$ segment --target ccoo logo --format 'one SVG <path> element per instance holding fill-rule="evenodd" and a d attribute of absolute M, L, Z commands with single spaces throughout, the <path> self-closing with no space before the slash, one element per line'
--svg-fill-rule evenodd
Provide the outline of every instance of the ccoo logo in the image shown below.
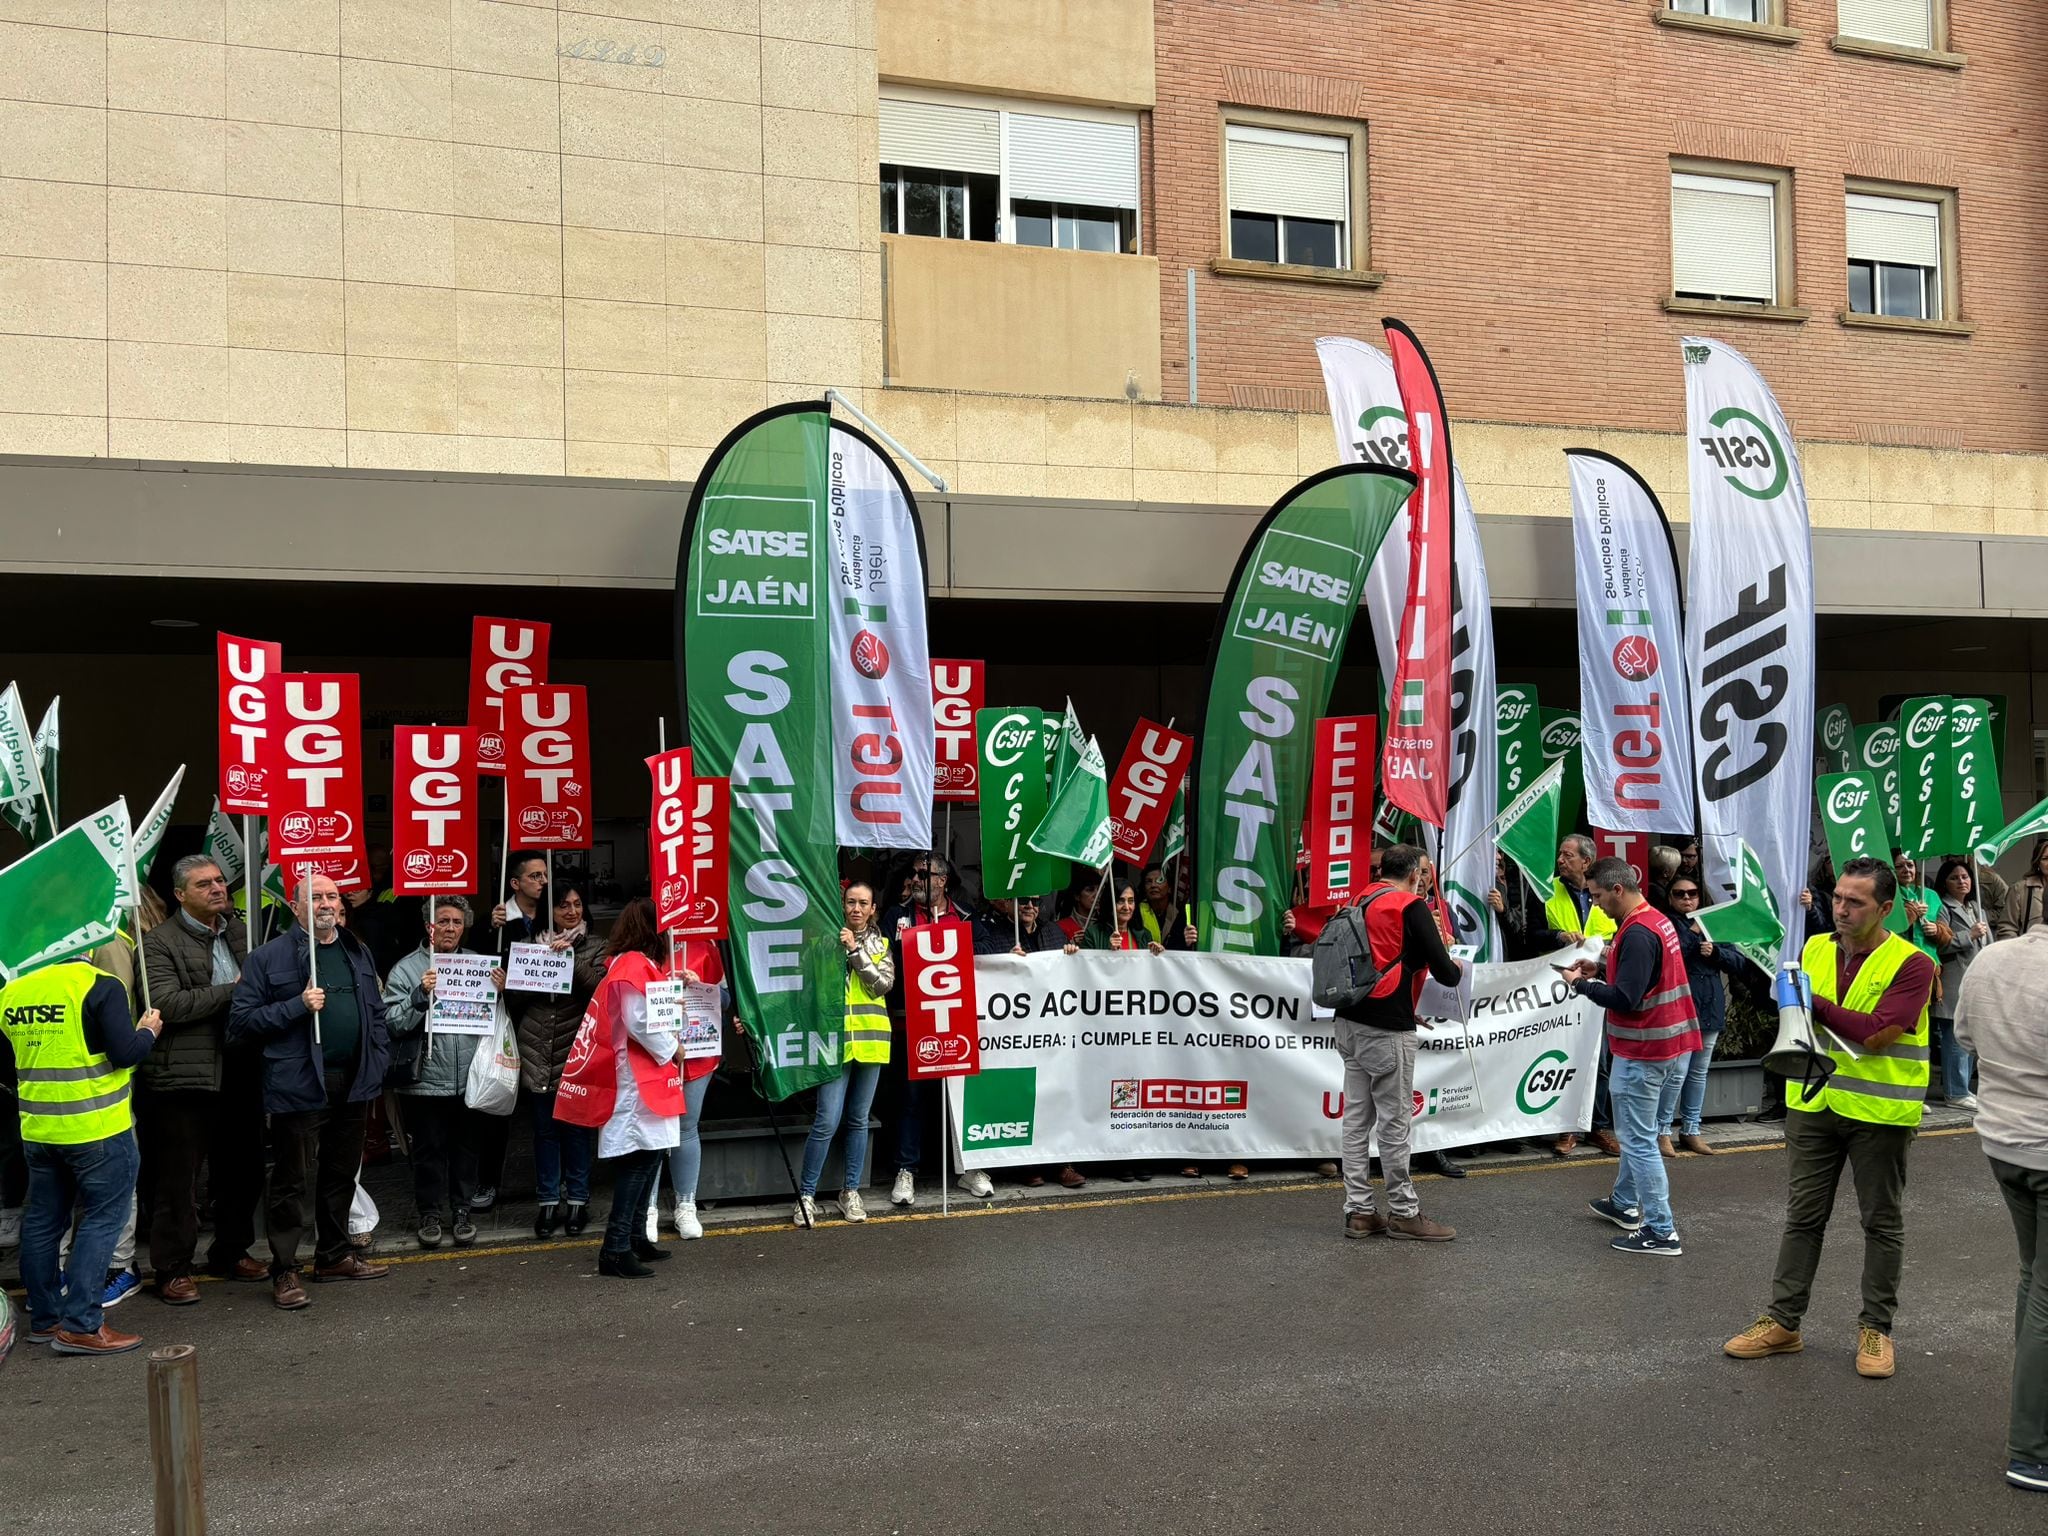
<path fill-rule="evenodd" d="M 1626 680 L 1640 682 L 1655 675 L 1659 666 L 1659 655 L 1651 637 L 1640 635 L 1630 635 L 1622 638 L 1615 646 L 1612 653 L 1612 664 L 1617 674 Z"/>

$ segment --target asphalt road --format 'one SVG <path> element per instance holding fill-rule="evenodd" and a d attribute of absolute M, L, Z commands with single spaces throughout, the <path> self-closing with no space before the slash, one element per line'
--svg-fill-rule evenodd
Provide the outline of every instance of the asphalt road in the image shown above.
<path fill-rule="evenodd" d="M 1926 1138 L 1914 1151 L 1898 1377 L 1876 1384 L 1853 1375 L 1859 1238 L 1845 1189 L 1802 1355 L 1739 1365 L 1717 1351 L 1764 1299 L 1782 1206 L 1782 1152 L 1684 1159 L 1674 1181 L 1686 1256 L 1675 1261 L 1614 1255 L 1583 1202 L 1607 1190 L 1613 1164 L 1587 1161 L 1422 1184 L 1426 1209 L 1462 1228 L 1451 1246 L 1342 1241 L 1332 1187 L 1121 1198 L 951 1219 L 874 1220 L 864 1229 L 736 1228 L 684 1247 L 647 1283 L 596 1279 L 591 1245 L 405 1261 L 381 1282 L 315 1287 L 308 1312 L 277 1314 L 262 1287 L 204 1286 L 204 1305 L 177 1313 L 138 1297 L 114 1316 L 153 1343 L 194 1342 L 201 1352 L 207 1488 L 214 1536 L 336 1526 L 447 1532 L 1431 1531 L 2048 1531 L 2048 1500 L 2002 1482 L 2014 1258 L 2011 1230 L 1972 1136 Z M 52 1535 L 150 1530 L 144 1356 L 66 1360 L 24 1345 L 0 1374 L 0 1530 Z"/>

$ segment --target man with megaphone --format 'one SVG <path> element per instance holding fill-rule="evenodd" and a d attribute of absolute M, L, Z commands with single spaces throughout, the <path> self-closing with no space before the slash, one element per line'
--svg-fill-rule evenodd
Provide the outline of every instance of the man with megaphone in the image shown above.
<path fill-rule="evenodd" d="M 1921 1120 L 1929 1077 L 1929 1006 L 1934 980 L 1934 965 L 1920 949 L 1883 926 L 1896 898 L 1896 878 L 1889 863 L 1868 857 L 1850 860 L 1838 874 L 1833 900 L 1834 932 L 1815 935 L 1804 946 L 1801 967 L 1811 990 L 1813 1039 L 1780 1043 L 1766 1064 L 1786 1072 L 1788 1193 L 1785 1228 L 1777 1259 L 1771 1303 L 1759 1320 L 1726 1343 L 1725 1354 L 1744 1360 L 1800 1351 L 1800 1330 L 1844 1164 L 1852 1171 L 1865 1238 L 1856 1369 L 1865 1378 L 1888 1378 L 1896 1369 L 1891 1334 L 1903 1261 L 1903 1198 L 1908 1150 Z M 1795 1082 L 1780 1060 L 1823 1056 Z"/>

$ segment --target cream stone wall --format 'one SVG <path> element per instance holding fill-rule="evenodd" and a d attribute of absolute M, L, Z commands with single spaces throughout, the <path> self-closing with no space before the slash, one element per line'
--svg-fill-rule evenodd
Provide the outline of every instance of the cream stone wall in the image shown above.
<path fill-rule="evenodd" d="M 876 0 L 880 72 L 891 81 L 1130 107 L 1151 107 L 1156 99 L 1154 0 Z"/>
<path fill-rule="evenodd" d="M 873 0 L 357 0 L 0 0 L 0 452 L 608 476 L 689 477 L 729 426 L 764 403 L 880 381 Z"/>

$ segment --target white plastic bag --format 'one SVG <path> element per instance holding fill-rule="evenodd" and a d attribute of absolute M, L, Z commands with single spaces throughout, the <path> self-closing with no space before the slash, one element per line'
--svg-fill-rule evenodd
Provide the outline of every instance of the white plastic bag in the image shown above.
<path fill-rule="evenodd" d="M 380 1213 L 373 1199 L 358 1179 L 354 1189 L 348 1221 L 348 1233 L 351 1238 L 363 1237 L 373 1233 L 380 1220 Z"/>
<path fill-rule="evenodd" d="M 465 1104 L 482 1113 L 501 1116 L 511 1115 L 516 1105 L 520 1074 L 520 1063 L 516 1033 L 502 1002 L 498 1004 L 495 1042 L 480 1042 L 472 1060 L 464 1092 Z"/>

